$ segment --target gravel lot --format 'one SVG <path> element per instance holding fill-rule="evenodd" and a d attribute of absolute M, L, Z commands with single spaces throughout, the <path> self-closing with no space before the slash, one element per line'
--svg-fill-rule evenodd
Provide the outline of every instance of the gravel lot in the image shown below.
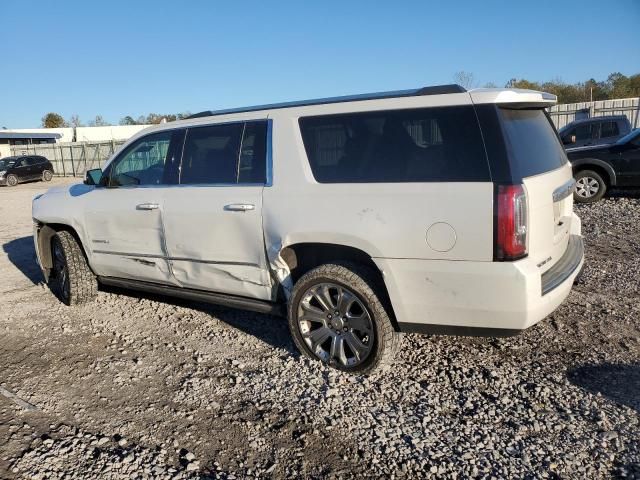
<path fill-rule="evenodd" d="M 0 478 L 221 478 L 282 477 L 333 478 L 339 477 L 556 478 L 640 478 L 640 194 L 611 197 L 594 206 L 578 207 L 587 241 L 587 261 L 581 281 L 558 312 L 517 338 L 497 339 L 405 336 L 397 366 L 367 378 L 342 375 L 297 355 L 283 319 L 210 306 L 102 290 L 96 304 L 73 308 L 63 307 L 41 283 L 31 239 L 30 199 L 50 185 L 34 183 L 0 189 L 0 294 Z"/>

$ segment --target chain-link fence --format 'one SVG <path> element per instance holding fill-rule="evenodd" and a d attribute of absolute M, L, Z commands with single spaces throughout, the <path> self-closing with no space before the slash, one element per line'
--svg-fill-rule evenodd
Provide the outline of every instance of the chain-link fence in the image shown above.
<path fill-rule="evenodd" d="M 84 176 L 86 171 L 95 168 L 101 168 L 104 163 L 126 140 L 112 140 L 100 142 L 84 142 L 49 144 L 31 145 L 16 145 L 11 147 L 11 154 L 16 156 L 25 155 L 38 155 L 46 157 L 53 165 L 56 176 Z"/>

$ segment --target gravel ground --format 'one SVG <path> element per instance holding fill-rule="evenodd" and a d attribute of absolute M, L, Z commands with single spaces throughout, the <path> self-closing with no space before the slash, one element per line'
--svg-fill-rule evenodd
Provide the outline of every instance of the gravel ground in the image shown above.
<path fill-rule="evenodd" d="M 593 206 L 577 206 L 586 236 L 587 260 L 582 278 L 561 309 L 517 338 L 499 339 L 405 336 L 396 366 L 367 378 L 339 374 L 296 354 L 283 319 L 113 290 L 101 291 L 95 304 L 71 308 L 61 305 L 42 284 L 31 241 L 30 199 L 49 185 L 35 183 L 0 189 L 0 291 L 2 298 L 0 321 L 0 478 L 216 478 L 287 477 L 332 478 L 359 476 L 375 477 L 492 478 L 640 478 L 640 194 L 609 198 Z"/>

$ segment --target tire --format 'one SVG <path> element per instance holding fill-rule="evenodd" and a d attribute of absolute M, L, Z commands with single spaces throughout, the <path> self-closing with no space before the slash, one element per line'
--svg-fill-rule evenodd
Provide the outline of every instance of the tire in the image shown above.
<path fill-rule="evenodd" d="M 386 302 L 382 283 L 376 274 L 367 267 L 349 262 L 337 262 L 322 265 L 306 273 L 295 284 L 288 306 L 288 319 L 290 330 L 297 348 L 308 357 L 319 360 L 341 371 L 362 374 L 367 374 L 380 367 L 391 364 L 400 345 L 401 336 L 393 327 Z"/>
<path fill-rule="evenodd" d="M 576 181 L 576 185 L 573 196 L 576 203 L 593 203 L 599 201 L 604 195 L 607 189 L 607 184 L 601 175 L 597 172 L 590 170 L 580 170 L 573 176 Z"/>
<path fill-rule="evenodd" d="M 16 186 L 19 182 L 18 183 L 18 178 L 16 175 L 12 174 L 11 174 L 6 177 L 6 185 L 12 187 Z"/>
<path fill-rule="evenodd" d="M 50 182 L 52 180 L 53 176 L 53 172 L 50 170 L 44 170 L 42 174 L 42 180 L 46 182 Z"/>
<path fill-rule="evenodd" d="M 73 235 L 66 231 L 59 231 L 53 236 L 51 247 L 53 267 L 49 279 L 49 286 L 53 293 L 65 304 L 71 306 L 86 303 L 94 299 L 97 294 L 97 280 L 88 265 L 82 249 Z"/>

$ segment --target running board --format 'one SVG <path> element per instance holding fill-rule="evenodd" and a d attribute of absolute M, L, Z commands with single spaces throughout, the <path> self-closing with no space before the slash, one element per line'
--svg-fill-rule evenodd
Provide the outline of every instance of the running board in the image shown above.
<path fill-rule="evenodd" d="M 280 316 L 285 316 L 285 310 L 281 304 L 255 299 L 226 294 L 169 286 L 142 281 L 100 276 L 98 279 L 100 283 L 120 288 L 136 290 L 148 293 L 167 296 L 189 300 L 219 305 L 232 308 Z"/>

